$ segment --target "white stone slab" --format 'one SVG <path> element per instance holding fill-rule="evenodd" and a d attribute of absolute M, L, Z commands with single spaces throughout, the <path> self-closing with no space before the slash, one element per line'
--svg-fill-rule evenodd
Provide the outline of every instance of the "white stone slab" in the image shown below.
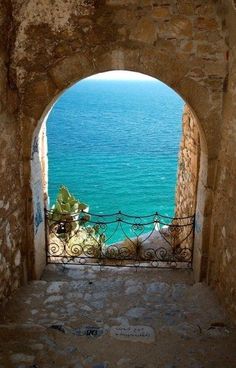
<path fill-rule="evenodd" d="M 110 335 L 115 338 L 121 340 L 126 340 L 130 341 L 137 342 L 151 343 L 155 341 L 155 333 L 153 329 L 151 327 L 147 326 L 112 326 L 110 330 Z"/>

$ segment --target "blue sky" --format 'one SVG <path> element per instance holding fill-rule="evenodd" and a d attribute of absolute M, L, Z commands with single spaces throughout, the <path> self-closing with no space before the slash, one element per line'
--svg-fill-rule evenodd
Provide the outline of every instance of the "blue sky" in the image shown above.
<path fill-rule="evenodd" d="M 93 75 L 94 76 L 89 77 L 89 79 L 109 80 L 157 80 L 147 75 L 135 72 L 129 71 L 120 70 L 116 70 L 114 71 L 110 71 Z"/>

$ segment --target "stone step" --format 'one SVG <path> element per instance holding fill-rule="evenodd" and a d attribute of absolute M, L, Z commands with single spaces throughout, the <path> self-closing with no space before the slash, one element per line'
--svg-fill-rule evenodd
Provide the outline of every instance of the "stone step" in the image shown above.
<path fill-rule="evenodd" d="M 48 267 L 41 280 L 32 282 L 19 290 L 11 300 L 5 310 L 0 313 L 0 368 L 49 368 L 53 367 L 66 368 L 90 368 L 137 367 L 148 368 L 165 367 L 164 361 L 176 362 L 178 357 L 178 368 L 188 367 L 203 368 L 206 357 L 213 362 L 211 366 L 222 368 L 224 362 L 232 351 L 236 350 L 232 347 L 236 334 L 228 322 L 214 294 L 206 285 L 199 283 L 193 285 L 191 272 L 181 271 L 153 270 L 107 269 L 103 271 L 89 267 L 54 267 Z M 235 367 L 227 360 L 227 368 Z M 184 365 L 190 361 L 196 365 Z M 211 350 L 214 342 L 215 350 Z"/>

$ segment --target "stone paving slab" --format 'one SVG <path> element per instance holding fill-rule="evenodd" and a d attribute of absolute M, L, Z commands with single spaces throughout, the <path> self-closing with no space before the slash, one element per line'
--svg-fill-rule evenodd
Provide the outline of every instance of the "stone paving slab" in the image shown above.
<path fill-rule="evenodd" d="M 18 291 L 0 315 L 0 368 L 46 368 L 53 367 L 76 368 L 110 368 L 115 367 L 132 368 L 236 368 L 236 334 L 235 327 L 231 325 L 218 303 L 214 293 L 204 284 L 193 284 L 191 272 L 186 270 L 182 271 L 152 270 L 108 269 L 101 271 L 97 268 L 75 267 L 48 267 L 42 280 L 33 282 Z"/>

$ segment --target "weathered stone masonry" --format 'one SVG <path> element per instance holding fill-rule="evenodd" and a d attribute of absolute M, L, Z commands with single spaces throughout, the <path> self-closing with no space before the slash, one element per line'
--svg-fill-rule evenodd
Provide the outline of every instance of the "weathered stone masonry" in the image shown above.
<path fill-rule="evenodd" d="M 190 108 L 186 105 L 184 109 L 182 121 L 182 135 L 180 149 L 179 153 L 178 172 L 176 192 L 176 204 L 175 217 L 184 217 L 191 216 L 195 213 L 196 209 L 197 189 L 199 170 L 200 158 L 200 138 L 199 131 L 196 120 L 191 112 Z"/>
<path fill-rule="evenodd" d="M 191 110 L 188 105 L 185 105 L 182 118 L 182 137 L 179 152 L 178 169 L 176 190 L 175 197 L 175 217 L 179 218 L 196 215 L 197 194 L 198 180 L 199 176 L 200 158 L 201 149 L 200 140 L 200 135 L 198 123 Z M 188 226 L 181 235 L 188 240 L 181 245 L 184 246 L 194 246 L 194 233 L 191 234 L 192 244 L 189 243 L 189 232 L 190 228 Z"/>
<path fill-rule="evenodd" d="M 0 299 L 7 297 L 22 283 L 24 274 L 23 269 L 25 265 L 24 252 L 24 238 L 26 229 L 25 222 L 25 202 L 23 198 L 23 186 L 22 165 L 21 152 L 22 146 L 20 125 L 17 121 L 18 99 L 16 86 L 9 73 L 9 67 L 10 61 L 9 54 L 11 47 L 12 40 L 10 39 L 11 29 L 11 6 L 5 2 L 1 2 L 0 5 L 0 154 L 1 158 L 0 163 Z"/>
<path fill-rule="evenodd" d="M 0 188 L 1 234 L 1 245 L 0 252 L 5 261 L 0 261 L 1 295 L 7 296 L 24 280 L 24 274 L 29 278 L 38 277 L 43 267 L 43 252 L 38 252 L 35 237 L 35 191 L 32 183 L 40 179 L 32 176 L 32 150 L 34 138 L 39 130 L 43 120 L 56 98 L 69 86 L 82 78 L 105 70 L 120 69 L 133 70 L 151 75 L 161 80 L 179 93 L 190 107 L 199 125 L 201 147 L 197 195 L 194 270 L 197 279 L 205 279 L 217 289 L 222 300 L 234 314 L 235 286 L 235 205 L 236 200 L 235 179 L 235 86 L 235 36 L 236 12 L 231 1 L 227 0 L 86 0 L 51 1 L 47 0 L 1 0 L 0 5 L 0 54 L 1 68 L 0 72 L 1 178 Z"/>
<path fill-rule="evenodd" d="M 217 290 L 221 299 L 228 305 L 233 315 L 236 316 L 236 8 L 231 6 L 229 1 L 225 12 L 225 22 L 228 32 L 228 36 L 227 41 L 229 45 L 228 64 L 228 75 L 224 85 L 224 95 L 222 119 L 221 142 L 221 147 L 215 174 L 215 188 L 213 198 L 210 200 L 214 203 L 212 217 L 211 237 L 209 242 L 210 254 L 208 273 L 208 280 Z"/>

